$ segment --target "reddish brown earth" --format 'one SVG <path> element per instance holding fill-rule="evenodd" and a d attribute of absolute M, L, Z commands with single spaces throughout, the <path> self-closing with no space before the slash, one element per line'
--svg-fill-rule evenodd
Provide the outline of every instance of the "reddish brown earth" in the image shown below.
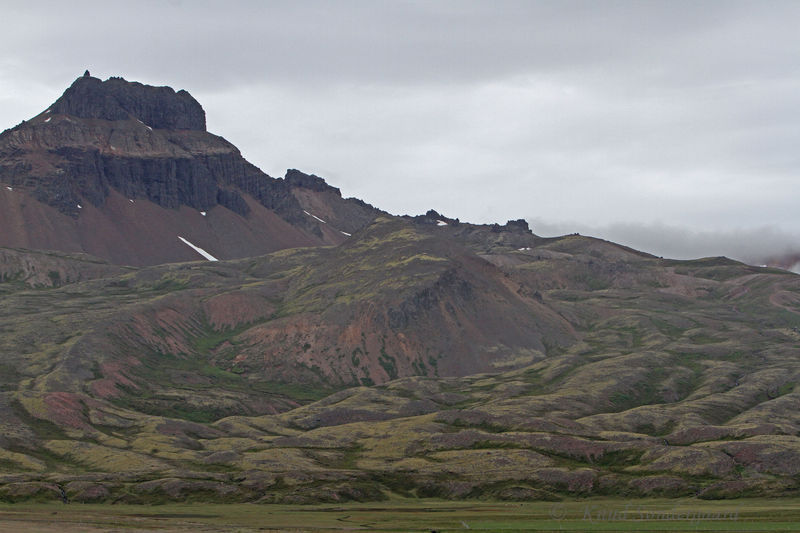
<path fill-rule="evenodd" d="M 247 200 L 252 212 L 245 218 L 221 206 L 212 207 L 205 216 L 190 208 L 166 209 L 142 198 L 131 202 L 116 191 L 111 191 L 103 206 L 98 208 L 86 203 L 78 217 L 71 217 L 37 201 L 18 187 L 13 191 L 0 192 L 0 245 L 13 248 L 44 249 L 87 253 L 117 264 L 140 265 L 203 260 L 203 256 L 179 240 L 179 235 L 219 259 L 228 259 L 258 255 L 290 247 L 319 245 L 340 242 L 345 236 L 332 234 L 327 241 L 291 225 L 253 200 Z"/>

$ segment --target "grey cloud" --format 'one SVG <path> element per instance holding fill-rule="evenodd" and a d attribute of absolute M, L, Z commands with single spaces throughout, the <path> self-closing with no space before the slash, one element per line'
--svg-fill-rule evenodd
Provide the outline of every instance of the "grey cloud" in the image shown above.
<path fill-rule="evenodd" d="M 708 80 L 762 78 L 769 74 L 782 76 L 793 54 L 789 44 L 800 5 L 775 2 L 766 10 L 751 2 L 702 3 L 692 2 L 545 2 L 381 1 L 366 0 L 334 2 L 208 2 L 204 1 L 115 3 L 76 1 L 15 6 L 10 13 L 19 23 L 10 25 L 3 40 L 29 56 L 47 60 L 55 43 L 70 43 L 59 52 L 72 63 L 99 61 L 101 66 L 164 80 L 168 73 L 194 85 L 220 87 L 259 81 L 298 83 L 322 82 L 409 83 L 473 81 L 525 73 L 594 74 L 605 79 L 621 76 L 661 85 Z M 57 65 L 55 69 L 67 75 L 70 64 Z"/>
<path fill-rule="evenodd" d="M 573 233 L 596 237 L 627 245 L 633 248 L 659 256 L 678 259 L 691 259 L 716 256 L 725 256 L 753 264 L 758 264 L 770 258 L 796 254 L 800 251 L 800 234 L 793 234 L 771 227 L 736 229 L 724 231 L 699 231 L 676 225 L 658 224 L 614 224 L 594 227 L 579 223 L 561 222 L 555 223 L 531 218 L 530 223 L 534 232 L 541 236 L 551 237 Z"/>

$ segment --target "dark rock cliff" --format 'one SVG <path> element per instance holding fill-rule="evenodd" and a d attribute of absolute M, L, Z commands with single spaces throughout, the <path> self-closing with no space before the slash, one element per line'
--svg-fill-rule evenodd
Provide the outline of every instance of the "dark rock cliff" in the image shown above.
<path fill-rule="evenodd" d="M 296 198 L 291 194 L 291 185 L 284 180 L 272 178 L 244 159 L 236 152 L 216 154 L 199 154 L 194 157 L 144 157 L 111 155 L 94 150 L 83 150 L 72 148 L 62 148 L 55 151 L 64 161 L 57 180 L 42 180 L 37 183 L 36 194 L 38 199 L 68 214 L 77 215 L 81 198 L 98 207 L 102 205 L 109 192 L 109 188 L 113 188 L 130 198 L 145 198 L 165 208 L 176 208 L 182 205 L 205 211 L 217 205 L 221 205 L 243 216 L 247 216 L 249 209 L 241 193 L 247 193 L 289 222 L 301 226 L 310 225 Z"/>
<path fill-rule="evenodd" d="M 329 186 L 322 178 L 295 170 L 288 171 L 285 179 L 272 178 L 244 159 L 236 147 L 221 138 L 205 131 L 205 114 L 199 103 L 186 91 L 175 91 L 168 87 L 153 87 L 115 77 L 103 81 L 85 74 L 76 80 L 45 113 L 0 135 L 0 182 L 30 189 L 38 200 L 74 217 L 79 215 L 81 202 L 101 207 L 113 188 L 129 198 L 144 198 L 168 209 L 183 205 L 205 211 L 219 204 L 245 217 L 250 210 L 243 196 L 247 194 L 291 224 L 319 234 L 318 224 L 307 216 L 292 191 L 297 188 L 341 196 L 339 189 Z M 357 228 L 369 222 L 374 208 L 358 205 L 351 206 L 359 213 Z"/>
<path fill-rule="evenodd" d="M 206 131 L 205 113 L 201 105 L 185 90 L 175 92 L 171 87 L 155 87 L 114 77 L 104 81 L 85 75 L 76 80 L 50 108 L 52 113 L 64 114 L 82 118 L 94 118 L 114 121 L 125 120 L 132 117 L 153 128 L 162 129 L 184 129 Z"/>
<path fill-rule="evenodd" d="M 331 192 L 339 196 L 342 196 L 340 190 L 327 184 L 324 179 L 315 175 L 309 175 L 295 169 L 290 169 L 286 171 L 285 180 L 291 186 L 303 188 L 318 192 Z"/>

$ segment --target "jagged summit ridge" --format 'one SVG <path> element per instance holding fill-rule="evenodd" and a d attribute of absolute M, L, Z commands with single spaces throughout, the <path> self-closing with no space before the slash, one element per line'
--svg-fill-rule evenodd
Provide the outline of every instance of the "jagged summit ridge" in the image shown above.
<path fill-rule="evenodd" d="M 90 118 L 110 120 L 126 120 L 132 117 L 153 128 L 160 129 L 206 130 L 205 112 L 200 104 L 185 90 L 175 91 L 169 87 L 156 87 L 128 81 L 120 77 L 112 77 L 104 81 L 89 75 L 86 74 L 78 78 L 50 108 L 52 113 L 71 115 L 80 118 Z"/>

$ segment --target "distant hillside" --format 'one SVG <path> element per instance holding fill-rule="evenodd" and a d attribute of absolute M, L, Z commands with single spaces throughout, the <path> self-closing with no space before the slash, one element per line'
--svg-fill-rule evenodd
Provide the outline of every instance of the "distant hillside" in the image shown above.
<path fill-rule="evenodd" d="M 687 261 L 661 260 L 611 243 L 577 236 L 543 240 L 512 226 L 483 227 L 383 217 L 338 246 L 287 250 L 248 259 L 123 269 L 82 257 L 3 250 L 0 362 L 0 500 L 67 498 L 76 501 L 160 502 L 169 500 L 303 502 L 382 499 L 389 493 L 457 498 L 556 499 L 565 495 L 699 495 L 710 498 L 794 493 L 800 461 L 800 392 L 800 277 L 784 271 L 752 267 L 722 258 Z"/>

